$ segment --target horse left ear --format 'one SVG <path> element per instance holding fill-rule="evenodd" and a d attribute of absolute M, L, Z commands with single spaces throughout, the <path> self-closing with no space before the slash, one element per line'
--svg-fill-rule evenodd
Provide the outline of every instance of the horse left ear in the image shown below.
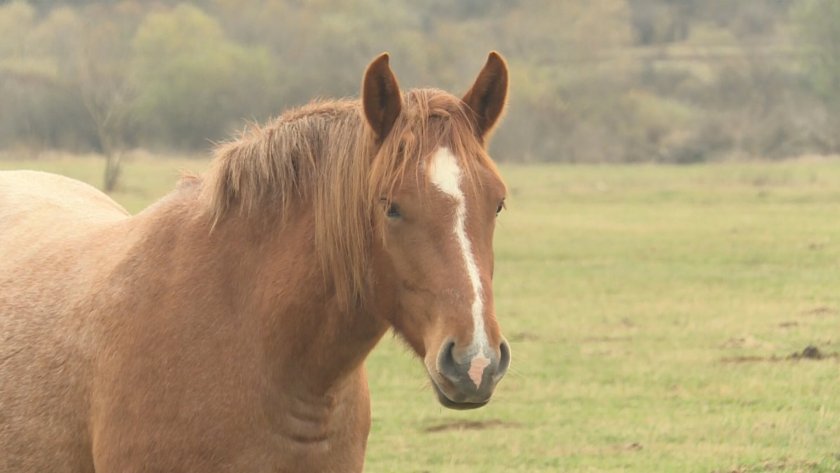
<path fill-rule="evenodd" d="M 367 121 L 380 141 L 387 136 L 401 111 L 401 97 L 399 87 L 395 76 L 389 66 L 389 53 L 383 53 L 369 64 L 364 75 L 362 90 L 362 100 L 364 113 Z"/>
<path fill-rule="evenodd" d="M 508 69 L 505 61 L 499 53 L 494 51 L 489 54 L 486 63 L 472 86 L 462 99 L 474 114 L 478 133 L 481 138 L 485 138 L 494 127 L 501 115 L 505 107 L 508 87 Z"/>

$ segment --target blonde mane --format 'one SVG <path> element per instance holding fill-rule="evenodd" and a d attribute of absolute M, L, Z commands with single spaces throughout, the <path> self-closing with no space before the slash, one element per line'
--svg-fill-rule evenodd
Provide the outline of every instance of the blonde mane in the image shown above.
<path fill-rule="evenodd" d="M 373 237 L 373 213 L 385 202 L 390 201 L 395 188 L 408 172 L 419 173 L 423 162 L 440 146 L 448 146 L 459 159 L 467 183 L 475 183 L 476 170 L 483 167 L 499 175 L 495 166 L 485 151 L 475 131 L 475 121 L 461 101 L 450 94 L 436 89 L 415 89 L 404 94 L 402 112 L 385 140 L 379 143 L 365 121 L 359 100 L 320 101 L 288 111 L 265 126 L 254 126 L 244 131 L 239 139 L 222 144 L 215 149 L 213 165 L 204 178 L 201 192 L 214 226 L 235 211 L 252 221 L 285 221 L 287 216 L 298 209 L 311 208 L 315 219 L 315 245 L 322 271 L 334 282 L 338 300 L 348 308 L 363 303 L 370 244 Z"/>

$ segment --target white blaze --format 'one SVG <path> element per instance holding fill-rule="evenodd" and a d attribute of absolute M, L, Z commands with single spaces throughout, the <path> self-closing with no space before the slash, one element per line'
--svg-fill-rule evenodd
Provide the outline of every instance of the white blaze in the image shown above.
<path fill-rule="evenodd" d="M 460 247 L 467 272 L 473 291 L 473 300 L 471 308 L 473 323 L 473 335 L 470 355 L 481 356 L 481 352 L 488 350 L 489 344 L 486 333 L 483 316 L 483 290 L 478 268 L 472 250 L 470 241 L 466 233 L 465 225 L 467 211 L 464 193 L 460 188 L 462 173 L 456 158 L 447 147 L 440 147 L 432 158 L 429 169 L 429 175 L 431 183 L 440 190 L 455 200 L 456 204 L 454 225 L 453 232 Z M 479 383 L 482 377 L 478 376 Z M 475 382 L 475 377 L 471 376 Z"/>

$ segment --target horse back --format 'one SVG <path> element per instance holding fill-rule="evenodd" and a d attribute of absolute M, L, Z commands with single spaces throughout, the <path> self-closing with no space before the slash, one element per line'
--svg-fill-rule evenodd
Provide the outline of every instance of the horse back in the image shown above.
<path fill-rule="evenodd" d="M 0 224 L 0 232 L 13 230 L 17 227 L 22 230 L 19 223 L 25 220 L 34 226 L 48 225 L 56 219 L 63 221 L 79 220 L 79 224 L 87 224 L 99 221 L 108 221 L 127 216 L 128 212 L 104 193 L 85 183 L 63 176 L 43 172 L 23 170 L 19 171 L 0 171 Z"/>

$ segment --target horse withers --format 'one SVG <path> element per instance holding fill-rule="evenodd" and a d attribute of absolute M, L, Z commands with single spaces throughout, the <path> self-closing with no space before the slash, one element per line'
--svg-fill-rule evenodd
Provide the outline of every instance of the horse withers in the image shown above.
<path fill-rule="evenodd" d="M 486 149 L 486 140 L 504 109 L 508 82 L 507 64 L 494 52 L 463 99 L 433 88 L 401 92 L 385 53 L 372 62 L 364 74 L 361 101 L 321 101 L 287 112 L 264 127 L 248 128 L 239 139 L 219 146 L 211 168 L 204 177 L 185 177 L 172 193 L 134 217 L 93 187 L 63 177 L 28 171 L 0 172 L 0 472 L 300 472 L 360 472 L 370 425 L 370 401 L 363 361 L 391 326 L 422 359 L 439 402 L 449 408 L 466 409 L 484 406 L 510 363 L 510 351 L 496 321 L 492 293 L 494 225 L 507 191 Z"/>

